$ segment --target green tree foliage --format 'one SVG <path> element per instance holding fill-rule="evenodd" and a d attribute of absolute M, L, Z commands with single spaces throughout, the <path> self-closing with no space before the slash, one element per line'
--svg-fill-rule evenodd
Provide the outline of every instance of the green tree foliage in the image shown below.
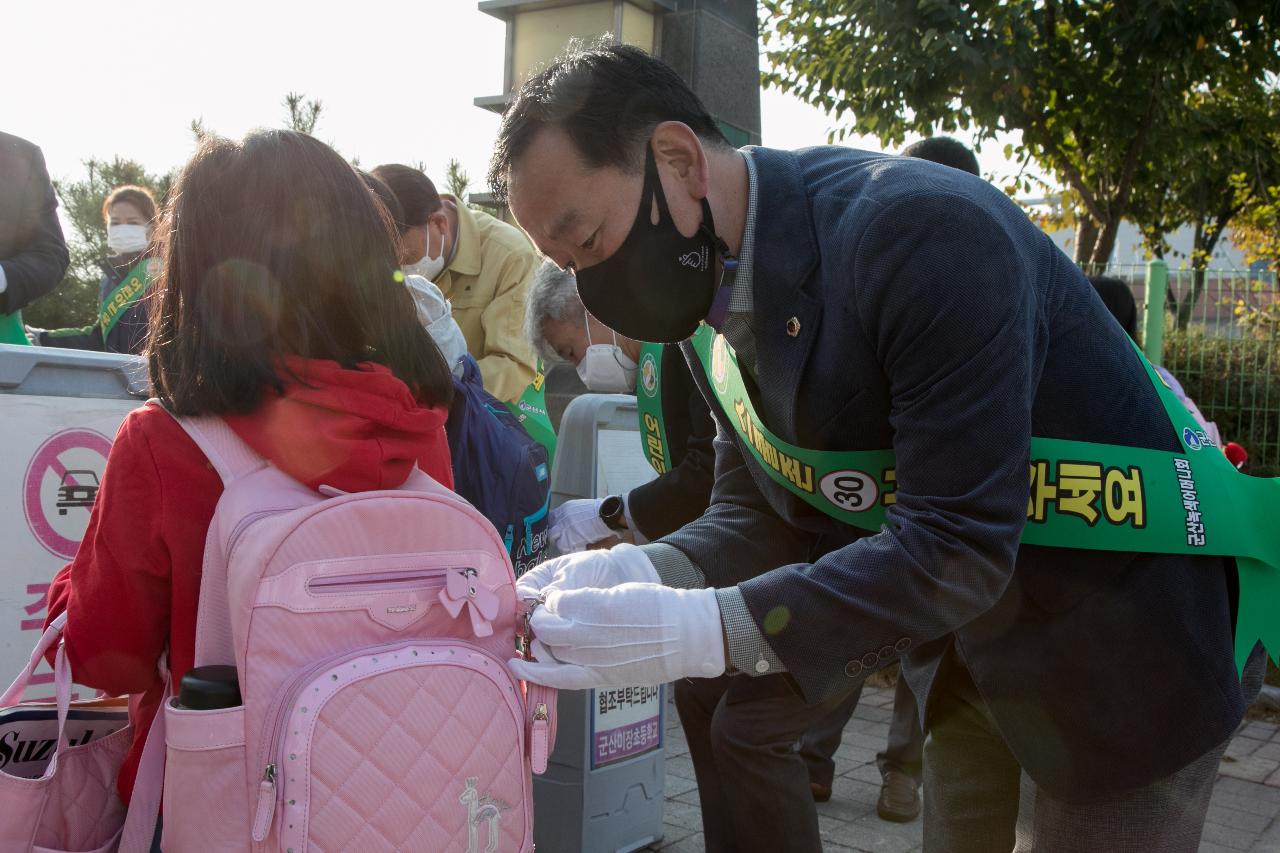
<path fill-rule="evenodd" d="M 461 162 L 455 158 L 450 158 L 446 166 L 445 177 L 445 188 L 447 192 L 461 201 L 466 201 L 470 185 L 470 177 L 463 168 Z"/>
<path fill-rule="evenodd" d="M 285 96 L 283 104 L 287 111 L 285 123 L 286 128 L 309 135 L 313 135 L 322 110 L 322 102 L 314 99 L 308 99 L 303 93 L 291 92 Z"/>
<path fill-rule="evenodd" d="M 1242 178 L 1237 180 L 1237 190 L 1242 209 L 1241 214 L 1234 220 L 1231 235 L 1232 242 L 1244 252 L 1249 263 L 1262 262 L 1280 276 L 1280 182 L 1262 187 L 1248 187 Z"/>
<path fill-rule="evenodd" d="M 85 177 L 75 181 L 55 180 L 54 185 L 64 218 L 71 226 L 65 236 L 71 261 L 63 281 L 56 289 L 23 310 L 24 320 L 29 325 L 42 328 L 57 328 L 90 325 L 98 314 L 99 285 L 103 273 L 99 263 L 108 253 L 102 206 L 109 193 L 117 187 L 129 184 L 143 186 L 151 192 L 161 206 L 176 174 L 153 175 L 135 161 L 119 157 L 108 160 L 91 159 L 84 162 Z"/>
<path fill-rule="evenodd" d="M 450 158 L 446 166 L 444 191 L 452 195 L 457 199 L 466 203 L 471 209 L 484 212 L 494 216 L 499 216 L 499 210 L 495 207 L 469 200 L 471 182 L 470 177 L 463 167 L 460 161 L 455 158 Z M 426 171 L 420 167 L 420 171 Z"/>
<path fill-rule="evenodd" d="M 1162 142 L 1151 149 L 1137 180 L 1129 217 L 1141 227 L 1148 249 L 1159 258 L 1169 249 L 1163 236 L 1186 224 L 1193 228 L 1193 246 L 1189 264 L 1193 272 L 1192 284 L 1180 303 L 1173 304 L 1177 329 L 1186 329 L 1204 289 L 1206 272 L 1213 253 L 1231 222 L 1270 186 L 1280 182 L 1280 93 L 1267 85 L 1244 79 L 1212 91 L 1197 90 L 1188 95 L 1185 108 L 1171 113 L 1160 135 Z"/>
<path fill-rule="evenodd" d="M 907 135 L 973 128 L 980 140 L 1016 130 L 1021 140 L 1005 152 L 1025 162 L 1032 158 L 1072 192 L 1097 234 L 1083 233 L 1078 261 L 1098 263 L 1110 258 L 1120 222 L 1129 211 L 1137 181 L 1153 147 L 1165 144 L 1164 130 L 1171 117 L 1187 107 L 1189 92 L 1214 90 L 1242 79 L 1261 81 L 1280 66 L 1279 23 L 1272 0 L 1153 0 L 1137 4 L 1100 0 L 764 0 L 766 54 L 771 67 L 764 80 L 835 115 L 841 137 L 849 132 L 871 134 L 897 148 Z"/>

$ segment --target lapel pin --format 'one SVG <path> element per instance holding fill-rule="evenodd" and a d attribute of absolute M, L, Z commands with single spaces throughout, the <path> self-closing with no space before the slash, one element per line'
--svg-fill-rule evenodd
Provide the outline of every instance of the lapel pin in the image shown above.
<path fill-rule="evenodd" d="M 799 335 L 801 328 L 801 324 L 799 318 L 792 316 L 786 323 L 786 331 L 787 335 L 794 338 Z"/>

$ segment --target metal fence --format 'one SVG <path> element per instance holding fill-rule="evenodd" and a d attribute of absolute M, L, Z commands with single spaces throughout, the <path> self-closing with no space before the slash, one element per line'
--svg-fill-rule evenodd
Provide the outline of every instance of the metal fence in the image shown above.
<path fill-rule="evenodd" d="M 1137 301 L 1139 340 L 1149 358 L 1170 370 L 1207 417 L 1218 425 L 1223 441 L 1237 441 L 1250 453 L 1248 473 L 1280 476 L 1280 298 L 1273 271 L 1211 269 L 1199 274 L 1188 268 L 1170 268 L 1160 260 L 1143 265 L 1112 265 L 1105 274 L 1127 281 Z M 1150 301 L 1163 304 L 1162 311 L 1150 311 Z"/>

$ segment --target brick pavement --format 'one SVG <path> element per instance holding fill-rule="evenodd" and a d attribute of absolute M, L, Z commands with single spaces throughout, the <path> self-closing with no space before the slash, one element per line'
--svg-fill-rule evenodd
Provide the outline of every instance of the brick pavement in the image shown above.
<path fill-rule="evenodd" d="M 921 820 L 899 825 L 882 820 L 874 813 L 880 778 L 874 756 L 886 740 L 893 699 L 893 689 L 867 687 L 837 754 L 837 775 L 831 801 L 818 806 L 820 828 L 827 853 L 910 853 L 921 850 Z M 1280 853 L 1280 725 L 1254 721 L 1244 723 L 1234 738 L 1222 763 L 1208 815 L 1199 853 Z M 667 853 L 701 853 L 704 849 L 694 772 L 674 708 L 670 706 L 667 727 L 664 834 L 662 843 L 645 849 Z"/>

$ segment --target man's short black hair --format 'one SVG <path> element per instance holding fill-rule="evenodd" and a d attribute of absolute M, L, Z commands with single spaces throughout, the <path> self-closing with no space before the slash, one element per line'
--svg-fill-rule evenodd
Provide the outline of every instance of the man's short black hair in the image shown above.
<path fill-rule="evenodd" d="M 980 168 L 976 157 L 972 150 L 954 138 L 946 136 L 936 136 L 920 140 L 910 145 L 901 152 L 901 156 L 927 160 L 961 170 L 980 177 Z"/>
<path fill-rule="evenodd" d="M 656 125 L 665 121 L 679 121 L 689 126 L 706 144 L 728 147 L 728 142 L 698 97 L 671 67 L 634 46 L 601 41 L 588 45 L 571 45 L 568 51 L 523 84 L 503 116 L 487 180 L 498 202 L 506 203 L 510 168 L 541 128 L 561 127 L 574 142 L 584 162 L 591 167 L 613 166 L 636 172 L 643 168 L 642 146 Z"/>
<path fill-rule="evenodd" d="M 362 179 L 375 196 L 382 204 L 396 226 L 398 231 L 402 233 L 406 228 L 403 209 L 397 197 L 385 182 L 371 174 L 362 170 L 358 170 Z"/>
<path fill-rule="evenodd" d="M 442 208 L 442 202 L 434 184 L 421 170 L 401 164 L 383 164 L 372 169 L 372 175 L 387 186 L 399 202 L 402 218 L 396 222 L 402 234 L 410 228 L 425 225 L 431 215 Z"/>

